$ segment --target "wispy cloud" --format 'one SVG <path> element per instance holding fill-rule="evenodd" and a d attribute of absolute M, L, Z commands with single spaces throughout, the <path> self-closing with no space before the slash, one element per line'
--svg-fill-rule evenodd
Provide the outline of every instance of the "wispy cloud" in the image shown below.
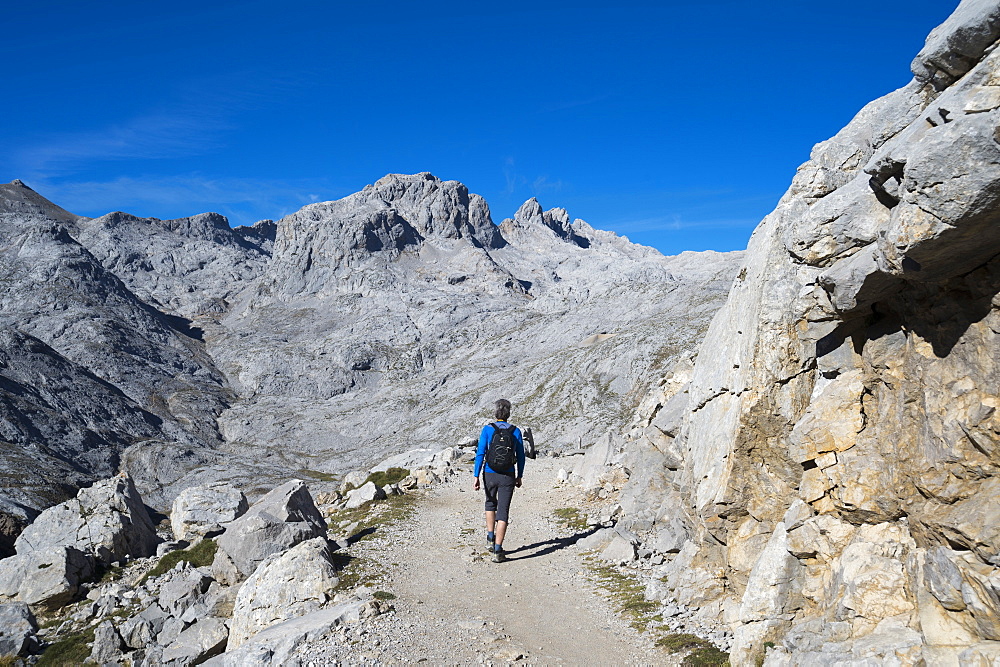
<path fill-rule="evenodd" d="M 751 229 L 759 223 L 760 219 L 742 218 L 717 218 L 691 219 L 675 214 L 614 221 L 605 223 L 619 234 L 632 234 L 642 232 L 669 231 L 678 231 L 688 229 L 711 230 L 736 229 Z"/>
<path fill-rule="evenodd" d="M 92 168 L 96 163 L 137 161 L 192 157 L 209 154 L 223 147 L 227 133 L 238 128 L 238 117 L 242 112 L 269 104 L 274 97 L 307 84 L 305 80 L 277 72 L 252 72 L 232 71 L 224 74 L 180 82 L 156 101 L 156 108 L 111 121 L 103 125 L 73 132 L 54 132 L 34 141 L 11 146 L 3 157 L 9 163 L 10 171 L 25 180 L 66 177 Z"/>
<path fill-rule="evenodd" d="M 221 213 L 229 217 L 232 224 L 250 224 L 262 218 L 277 219 L 315 201 L 334 199 L 348 194 L 347 190 L 337 189 L 320 179 L 300 180 L 277 180 L 214 178 L 195 173 L 178 176 L 158 177 L 122 177 L 107 181 L 69 182 L 28 181 L 29 185 L 64 208 L 78 214 L 96 216 L 115 210 L 123 210 L 144 217 L 175 218 L 208 211 Z"/>
<path fill-rule="evenodd" d="M 547 174 L 539 175 L 532 179 L 518 171 L 513 157 L 507 157 L 504 161 L 504 166 L 503 170 L 505 182 L 504 195 L 513 195 L 522 190 L 526 190 L 533 196 L 539 196 L 549 192 L 558 192 L 563 190 L 564 182 L 560 179 L 551 180 Z"/>
<path fill-rule="evenodd" d="M 89 131 L 53 135 L 40 144 L 21 147 L 14 152 L 13 159 L 19 170 L 27 178 L 50 178 L 75 172 L 89 163 L 112 160 L 158 159 L 202 154 L 218 146 L 218 135 L 227 126 L 222 119 L 212 114 L 179 110 L 136 117 L 120 123 Z"/>

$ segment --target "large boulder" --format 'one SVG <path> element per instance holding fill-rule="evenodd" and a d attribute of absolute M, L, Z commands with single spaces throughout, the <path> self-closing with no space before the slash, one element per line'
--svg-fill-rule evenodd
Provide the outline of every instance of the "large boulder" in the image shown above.
<path fill-rule="evenodd" d="M 375 500 L 381 500 L 387 497 L 384 490 L 373 482 L 369 481 L 358 488 L 348 492 L 347 501 L 345 507 L 348 509 L 353 509 Z"/>
<path fill-rule="evenodd" d="M 26 655 L 38 646 L 38 642 L 36 635 L 38 629 L 35 617 L 26 604 L 22 602 L 0 604 L 0 658 Z"/>
<path fill-rule="evenodd" d="M 332 596 L 338 581 L 326 538 L 314 538 L 299 544 L 286 552 L 273 555 L 263 562 L 241 587 L 236 599 L 231 625 L 229 648 L 236 648 L 253 636 L 274 624 L 312 612 L 323 606 Z"/>
<path fill-rule="evenodd" d="M 383 609 L 377 600 L 363 600 L 342 603 L 315 611 L 271 626 L 237 648 L 232 646 L 226 652 L 203 663 L 207 667 L 267 667 L 271 665 L 299 664 L 293 660 L 295 651 L 305 643 L 320 640 L 336 628 L 359 623 L 380 613 Z"/>
<path fill-rule="evenodd" d="M 217 540 L 218 550 L 213 567 L 213 576 L 222 583 L 233 584 L 251 575 L 260 563 L 270 555 L 284 551 L 305 540 L 326 535 L 326 522 L 316 507 L 306 485 L 300 480 L 292 480 L 268 493 L 258 501 L 241 517 L 224 525 L 225 531 Z"/>
<path fill-rule="evenodd" d="M 117 475 L 80 490 L 75 498 L 56 505 L 44 511 L 20 534 L 15 543 L 15 550 L 19 555 L 55 547 L 70 547 L 93 556 L 98 563 L 107 564 L 131 557 L 146 557 L 154 554 L 158 540 L 151 519 L 131 478 Z"/>
<path fill-rule="evenodd" d="M 0 560 L 0 602 L 18 601 L 47 610 L 56 609 L 72 601 L 79 589 L 80 582 L 93 575 L 93 564 L 90 556 L 72 547 L 53 546 Z"/>
<path fill-rule="evenodd" d="M 182 631 L 172 643 L 163 650 L 162 657 L 163 664 L 191 665 L 199 664 L 205 660 L 224 651 L 227 644 L 228 630 L 223 620 L 211 617 L 207 617 L 198 620 Z"/>
<path fill-rule="evenodd" d="M 248 501 L 242 492 L 226 484 L 217 483 L 187 488 L 181 492 L 173 502 L 170 518 L 172 530 L 176 540 L 192 541 L 222 530 L 221 524 L 233 521 L 244 514 L 249 508 Z"/>

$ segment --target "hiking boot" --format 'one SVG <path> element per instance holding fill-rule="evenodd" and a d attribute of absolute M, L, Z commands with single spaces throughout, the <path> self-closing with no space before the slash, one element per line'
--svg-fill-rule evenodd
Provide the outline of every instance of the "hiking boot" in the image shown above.
<path fill-rule="evenodd" d="M 496 548 L 493 552 L 492 561 L 495 563 L 501 563 L 507 560 L 505 553 L 502 548 Z"/>
<path fill-rule="evenodd" d="M 486 541 L 488 549 L 489 552 L 493 552 L 495 548 L 495 538 L 491 539 L 487 534 L 487 539 Z"/>

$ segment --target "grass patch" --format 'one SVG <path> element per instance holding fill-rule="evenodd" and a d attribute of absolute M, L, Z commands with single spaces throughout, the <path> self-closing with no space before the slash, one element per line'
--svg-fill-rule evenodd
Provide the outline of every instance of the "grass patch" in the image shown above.
<path fill-rule="evenodd" d="M 44 650 L 36 664 L 39 667 L 74 667 L 82 664 L 90 658 L 91 648 L 87 645 L 94 641 L 94 629 L 90 628 L 84 631 L 70 635 L 63 639 L 52 644 Z"/>
<path fill-rule="evenodd" d="M 660 637 L 656 642 L 657 646 L 666 650 L 671 653 L 690 652 L 683 660 L 682 664 L 691 667 L 730 667 L 729 655 L 714 646 L 706 640 L 691 634 L 670 634 Z"/>
<path fill-rule="evenodd" d="M 670 634 L 659 638 L 656 642 L 657 646 L 665 649 L 671 653 L 675 653 L 687 650 L 706 647 L 709 644 L 705 640 L 692 634 Z"/>
<path fill-rule="evenodd" d="M 384 591 L 379 590 L 374 592 L 373 595 L 374 598 L 380 600 L 391 600 L 396 599 L 396 596 L 390 592 Z"/>
<path fill-rule="evenodd" d="M 96 574 L 99 583 L 108 583 L 120 577 L 124 570 L 121 567 L 113 565 L 108 565 L 102 566 L 98 565 Z"/>
<path fill-rule="evenodd" d="M 558 508 L 553 512 L 558 522 L 575 531 L 584 531 L 590 526 L 586 516 L 582 515 L 578 508 L 566 508 Z"/>
<path fill-rule="evenodd" d="M 694 651 L 685 658 L 682 664 L 686 666 L 695 667 L 730 667 L 729 653 L 728 654 L 713 646 L 709 646 Z"/>
<path fill-rule="evenodd" d="M 137 583 L 141 585 L 150 578 L 164 574 L 173 568 L 181 561 L 187 561 L 194 567 L 210 566 L 214 559 L 217 549 L 217 545 L 214 539 L 205 539 L 187 549 L 174 551 L 165 554 L 149 572 Z"/>
<path fill-rule="evenodd" d="M 13 667 L 19 663 L 20 658 L 17 656 L 6 655 L 8 656 L 0 656 L 0 667 Z"/>
<path fill-rule="evenodd" d="M 345 522 L 357 524 L 357 531 L 355 541 L 366 541 L 381 528 L 411 519 L 416 507 L 416 497 L 412 495 L 389 496 L 386 500 L 375 503 L 370 503 L 358 508 L 331 511 L 328 515 L 328 523 L 333 525 Z M 374 570 L 374 563 L 367 559 L 334 551 L 333 556 L 339 581 L 336 590 L 349 590 L 361 585 L 372 585 L 377 583 L 383 572 Z"/>
<path fill-rule="evenodd" d="M 369 482 L 373 482 L 377 486 L 383 488 L 392 484 L 396 484 L 408 476 L 411 472 L 407 469 L 398 467 L 391 467 L 386 470 L 370 473 L 366 479 L 359 485 L 348 484 L 343 488 L 345 493 L 360 487 Z"/>
<path fill-rule="evenodd" d="M 654 620 L 654 615 L 659 609 L 659 604 L 645 599 L 645 588 L 636 577 L 616 567 L 602 563 L 592 556 L 586 559 L 594 581 L 609 594 L 610 598 L 615 604 L 619 612 L 631 619 L 631 625 L 640 632 L 647 631 Z"/>
<path fill-rule="evenodd" d="M 398 467 L 389 467 L 386 471 L 382 471 L 371 473 L 366 480 L 365 483 L 370 481 L 380 487 L 384 487 L 397 483 L 410 475 L 410 470 Z"/>
<path fill-rule="evenodd" d="M 337 476 L 325 472 L 308 469 L 299 469 L 299 475 L 320 481 L 336 483 L 338 480 Z"/>
<path fill-rule="evenodd" d="M 765 661 L 766 657 L 766 653 L 769 648 L 774 648 L 775 646 L 774 642 L 768 641 L 763 643 L 763 651 L 755 656 L 755 667 L 761 667 Z"/>
<path fill-rule="evenodd" d="M 652 631 L 657 634 L 667 629 L 662 625 L 664 618 L 659 612 L 660 604 L 645 600 L 645 588 L 636 576 L 617 567 L 602 562 L 593 556 L 589 556 L 586 561 L 592 577 L 596 584 L 605 590 L 621 614 L 630 619 L 631 626 L 640 632 Z M 695 667 L 729 667 L 729 656 L 707 641 L 692 634 L 662 634 L 655 642 L 657 646 L 671 653 L 691 652 L 684 658 L 683 665 Z"/>

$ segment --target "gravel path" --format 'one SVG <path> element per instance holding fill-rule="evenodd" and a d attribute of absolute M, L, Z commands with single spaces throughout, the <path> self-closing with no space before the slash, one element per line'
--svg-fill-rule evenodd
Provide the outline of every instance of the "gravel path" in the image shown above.
<path fill-rule="evenodd" d="M 426 491 L 411 522 L 382 530 L 351 548 L 352 553 L 382 565 L 376 588 L 395 594 L 394 610 L 356 627 L 344 629 L 305 647 L 298 654 L 306 663 L 366 665 L 427 663 L 436 664 L 567 664 L 572 665 L 677 664 L 618 616 L 604 596 L 589 580 L 573 532 L 553 520 L 553 510 L 578 504 L 579 490 L 556 482 L 557 472 L 566 459 L 529 460 L 523 487 L 516 491 L 512 505 L 511 523 L 505 543 L 509 561 L 496 565 L 486 555 L 481 492 L 473 492 L 471 474 L 460 473 Z"/>

